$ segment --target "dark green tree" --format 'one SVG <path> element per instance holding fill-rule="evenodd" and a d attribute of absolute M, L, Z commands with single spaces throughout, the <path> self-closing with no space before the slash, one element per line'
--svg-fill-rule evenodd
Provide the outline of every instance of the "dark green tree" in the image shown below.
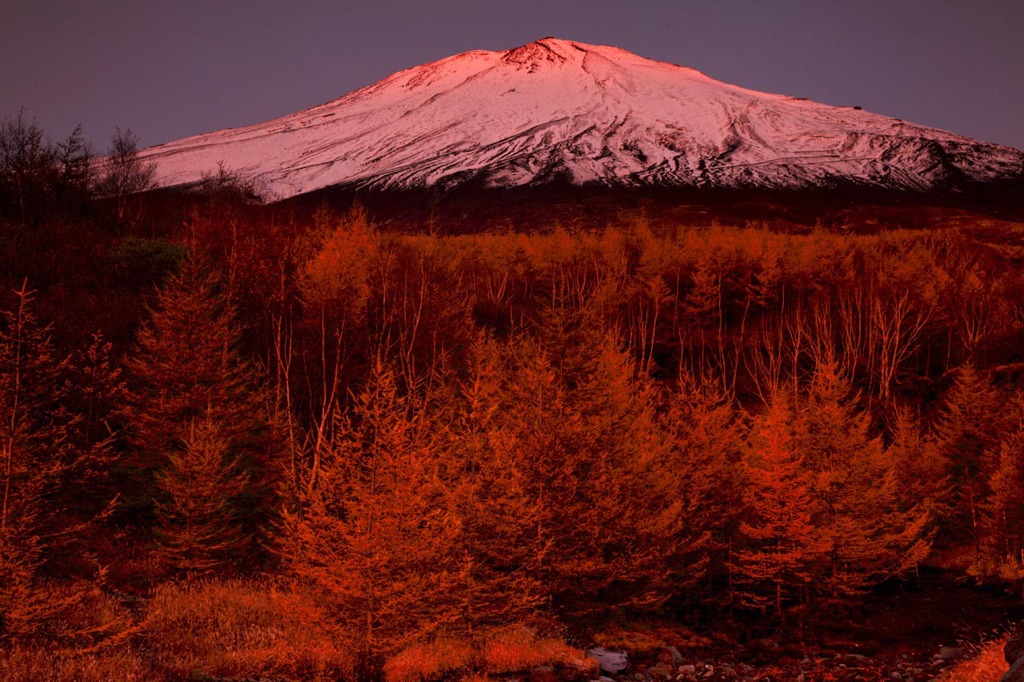
<path fill-rule="evenodd" d="M 246 532 L 259 534 L 276 504 L 273 484 L 276 446 L 267 422 L 255 372 L 236 349 L 240 333 L 231 308 L 222 297 L 220 277 L 202 257 L 192 252 L 184 258 L 179 269 L 158 293 L 148 321 L 139 333 L 136 351 L 128 361 L 129 387 L 124 415 L 129 427 L 130 456 L 128 461 L 126 503 L 129 509 L 151 515 L 156 500 L 166 504 L 158 485 L 161 470 L 166 470 L 172 454 L 186 451 L 196 422 L 205 419 L 216 424 L 226 460 L 235 461 L 249 481 L 236 500 L 244 511 Z"/>
<path fill-rule="evenodd" d="M 28 633 L 67 604 L 41 599 L 35 589 L 40 568 L 57 558 L 58 551 L 75 543 L 86 529 L 109 509 L 109 500 L 91 484 L 109 465 L 109 437 L 88 436 L 88 421 L 81 408 L 82 386 L 68 359 L 62 358 L 54 348 L 49 329 L 39 325 L 32 310 L 32 294 L 24 284 L 15 294 L 14 305 L 0 313 L 0 638 Z"/>
<path fill-rule="evenodd" d="M 957 370 L 953 383 L 945 394 L 935 428 L 937 444 L 945 460 L 946 467 L 945 476 L 949 479 L 951 491 L 949 509 L 939 541 L 947 545 L 971 545 L 979 552 L 983 531 L 983 503 L 988 494 L 988 483 L 996 469 L 999 450 L 999 435 L 1009 428 L 1004 400 L 987 376 L 970 363 Z"/>
<path fill-rule="evenodd" d="M 167 462 L 158 474 L 157 528 L 158 554 L 171 571 L 196 575 L 213 572 L 232 563 L 248 542 L 239 519 L 238 498 L 246 488 L 247 479 L 229 453 L 229 442 L 221 435 L 221 427 L 208 415 L 192 422 L 180 448 L 168 452 Z"/>

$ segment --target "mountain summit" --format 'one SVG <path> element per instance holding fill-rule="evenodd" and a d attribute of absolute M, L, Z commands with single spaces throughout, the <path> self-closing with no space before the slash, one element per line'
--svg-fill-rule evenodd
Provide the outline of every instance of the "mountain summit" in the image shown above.
<path fill-rule="evenodd" d="M 278 199 L 333 186 L 374 189 L 446 188 L 472 181 L 488 187 L 509 187 L 562 181 L 578 185 L 799 189 L 850 184 L 900 190 L 954 189 L 967 184 L 1018 178 L 1024 175 L 1024 152 L 848 107 L 829 106 L 799 98 L 763 93 L 716 81 L 693 69 L 647 59 L 618 48 L 547 38 L 506 51 L 472 51 L 402 71 L 334 101 L 264 123 L 201 135 L 149 148 L 141 156 L 157 163 L 157 181 L 164 186 L 187 185 L 222 167 L 265 187 Z"/>

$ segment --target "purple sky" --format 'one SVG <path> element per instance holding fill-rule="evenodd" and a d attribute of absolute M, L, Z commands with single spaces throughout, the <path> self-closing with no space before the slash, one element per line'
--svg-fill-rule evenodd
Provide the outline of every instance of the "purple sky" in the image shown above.
<path fill-rule="evenodd" d="M 0 9 L 0 116 L 25 107 L 51 137 L 63 137 L 79 122 L 99 152 L 116 126 L 133 128 L 144 146 L 223 128 L 255 123 L 322 103 L 401 69 L 471 49 L 506 49 L 546 36 L 619 46 L 644 56 L 693 67 L 717 79 L 760 90 L 810 98 L 830 104 L 849 105 L 1024 149 L 1024 3 L 1020 0 L 646 0 L 547 0 L 510 2 L 487 0 L 308 0 L 178 0 L 165 2 L 130 0 L 7 0 Z"/>

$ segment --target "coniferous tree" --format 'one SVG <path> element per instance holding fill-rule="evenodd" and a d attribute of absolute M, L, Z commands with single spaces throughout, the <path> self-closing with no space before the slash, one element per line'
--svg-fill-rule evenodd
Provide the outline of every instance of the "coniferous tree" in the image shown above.
<path fill-rule="evenodd" d="M 812 484 L 801 455 L 795 446 L 793 428 L 795 414 L 791 397 L 781 390 L 774 392 L 766 411 L 753 419 L 744 465 L 747 484 L 744 497 L 747 508 L 738 529 L 744 544 L 734 555 L 735 591 L 740 604 L 768 612 L 783 620 L 789 605 L 805 602 L 816 576 L 816 570 L 827 550 L 814 523 L 818 505 L 812 490 Z"/>
<path fill-rule="evenodd" d="M 58 365 L 47 332 L 39 328 L 30 310 L 31 294 L 22 286 L 12 311 L 4 311 L 0 333 L 0 635 L 15 634 L 30 627 L 40 605 L 34 603 L 31 591 L 36 572 L 41 563 L 48 518 L 47 486 L 56 482 L 63 453 L 49 451 L 61 444 L 60 426 L 47 417 L 47 408 L 59 406 L 60 396 L 57 378 Z"/>
<path fill-rule="evenodd" d="M 690 586 L 724 566 L 728 570 L 731 552 L 735 549 L 737 523 L 743 507 L 743 474 L 742 463 L 745 429 L 733 406 L 716 382 L 683 374 L 659 422 L 669 440 L 670 475 L 677 487 L 676 495 L 685 507 L 681 519 L 687 542 L 680 542 L 671 554 L 675 579 L 680 588 Z"/>
<path fill-rule="evenodd" d="M 235 460 L 248 482 L 238 502 L 244 512 L 247 534 L 258 534 L 273 506 L 274 443 L 265 420 L 253 371 L 237 352 L 238 332 L 232 311 L 221 295 L 219 277 L 201 257 L 190 253 L 160 291 L 148 321 L 139 334 L 136 353 L 128 360 L 129 386 L 125 416 L 129 426 L 129 488 L 125 499 L 130 510 L 149 512 L 160 495 L 157 483 L 159 472 L 167 467 L 172 453 L 184 452 L 195 422 L 206 418 L 216 424 L 229 460 Z"/>
<path fill-rule="evenodd" d="M 635 361 L 620 348 L 614 335 L 608 332 L 592 352 L 585 382 L 577 385 L 572 401 L 581 418 L 582 440 L 576 443 L 579 471 L 587 489 L 583 499 L 597 493 L 591 504 L 602 515 L 595 526 L 587 527 L 595 576 L 608 581 L 593 594 L 607 607 L 652 607 L 664 602 L 681 584 L 699 579 L 702 560 L 700 554 L 710 529 L 687 515 L 691 492 L 679 487 L 684 480 L 678 476 L 670 452 L 672 444 L 661 428 L 655 413 L 662 397 L 653 382 L 639 373 Z M 587 455 L 604 460 L 598 476 L 591 485 Z"/>
<path fill-rule="evenodd" d="M 453 545 L 459 527 L 446 502 L 446 492 L 438 469 L 437 450 L 424 415 L 413 399 L 399 395 L 393 373 L 378 362 L 368 384 L 356 399 L 351 420 L 341 416 L 324 456 L 316 483 L 304 496 L 298 509 L 285 514 L 281 553 L 293 574 L 319 592 L 359 655 L 365 674 L 370 674 L 385 656 L 414 638 L 441 632 L 457 618 L 458 595 L 451 594 L 459 568 Z"/>
<path fill-rule="evenodd" d="M 15 294 L 14 306 L 0 315 L 0 638 L 32 631 L 46 615 L 58 612 L 66 603 L 40 601 L 34 589 L 38 571 L 62 547 L 70 544 L 109 507 L 109 498 L 84 503 L 80 500 L 86 480 L 105 468 L 109 439 L 92 439 L 85 436 L 85 420 L 73 399 L 80 386 L 69 382 L 75 378 L 69 361 L 58 356 L 47 328 L 40 327 L 32 310 L 32 294 L 24 284 Z"/>
<path fill-rule="evenodd" d="M 1019 583 L 1024 582 L 1024 424 L 1005 437 L 998 447 L 997 464 L 989 483 L 990 493 L 984 504 L 984 535 L 982 545 L 984 570 Z"/>
<path fill-rule="evenodd" d="M 891 429 L 892 442 L 886 452 L 894 470 L 896 485 L 900 491 L 901 504 L 906 510 L 916 506 L 929 517 L 929 535 L 934 535 L 943 519 L 947 517 L 951 510 L 950 499 L 951 486 L 948 462 L 935 438 L 924 430 L 918 419 L 910 409 L 897 409 L 894 418 L 895 422 Z"/>
<path fill-rule="evenodd" d="M 514 407 L 502 419 L 516 443 L 516 458 L 527 471 L 528 491 L 543 512 L 538 520 L 534 543 L 545 550 L 538 574 L 555 605 L 573 613 L 604 611 L 617 606 L 657 603 L 667 597 L 670 571 L 663 559 L 683 539 L 681 517 L 684 505 L 674 488 L 667 443 L 653 416 L 657 399 L 651 384 L 636 375 L 632 361 L 596 328 L 577 322 L 576 326 L 544 330 L 567 343 L 542 344 L 527 338 L 518 338 L 508 347 L 511 363 L 506 397 Z"/>
<path fill-rule="evenodd" d="M 56 173 L 56 197 L 61 206 L 69 212 L 90 197 L 94 183 L 94 173 L 91 147 L 85 139 L 81 124 L 79 125 L 64 140 L 57 144 L 55 149 Z"/>
<path fill-rule="evenodd" d="M 471 633 L 485 627 L 528 621 L 543 601 L 547 591 L 537 573 L 548 548 L 534 542 L 537 525 L 544 511 L 529 493 L 528 469 L 518 460 L 515 436 L 501 420 L 502 412 L 515 409 L 504 393 L 507 363 L 500 344 L 481 335 L 470 349 L 469 377 L 456 390 L 448 408 L 441 413 L 442 423 L 453 424 L 440 448 L 444 476 L 449 493 L 449 505 L 458 519 L 455 551 L 459 567 L 455 591 L 459 599 L 457 629 Z"/>
<path fill-rule="evenodd" d="M 946 544 L 970 544 L 980 551 L 983 500 L 987 497 L 987 484 L 995 468 L 994 456 L 998 454 L 998 435 L 1007 428 L 1006 413 L 998 392 L 987 378 L 972 365 L 968 364 L 958 370 L 952 384 L 943 399 L 941 410 L 935 426 L 937 444 L 946 459 L 946 476 L 950 479 L 951 490 L 950 511 L 944 522 L 940 541 Z"/>
<path fill-rule="evenodd" d="M 248 542 L 239 523 L 238 498 L 246 488 L 247 479 L 229 453 L 229 444 L 222 434 L 222 428 L 209 413 L 191 424 L 180 449 L 172 449 L 168 454 L 166 463 L 158 474 L 157 526 L 158 556 L 174 571 L 192 574 L 210 573 L 231 562 Z"/>
<path fill-rule="evenodd" d="M 868 414 L 858 410 L 852 399 L 849 386 L 833 360 L 826 358 L 819 363 L 796 422 L 794 445 L 802 455 L 805 467 L 811 478 L 811 491 L 816 501 L 814 521 L 821 541 L 827 549 L 827 556 L 819 587 L 820 592 L 838 603 L 863 594 L 869 587 L 888 578 L 901 575 L 912 568 L 927 554 L 929 546 L 924 537 L 927 517 L 920 506 L 901 507 L 897 473 L 885 453 L 881 440 L 870 435 Z"/>

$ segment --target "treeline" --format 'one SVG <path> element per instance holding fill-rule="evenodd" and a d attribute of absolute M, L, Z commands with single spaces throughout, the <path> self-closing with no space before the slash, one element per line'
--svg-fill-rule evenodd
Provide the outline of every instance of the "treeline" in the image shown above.
<path fill-rule="evenodd" d="M 346 674 L 401 679 L 414 652 L 441 645 L 460 662 L 453 668 L 486 669 L 488 638 L 511 627 L 592 624 L 612 616 L 658 612 L 694 622 L 718 613 L 718 627 L 730 622 L 799 631 L 801 627 L 855 611 L 880 583 L 909 579 L 923 561 L 1019 587 L 1024 577 L 1024 403 L 1019 392 L 1024 285 L 1011 248 L 982 244 L 960 230 L 882 232 L 868 237 L 817 231 L 782 235 L 765 227 L 652 230 L 641 217 L 600 230 L 458 236 L 382 233 L 359 207 L 343 215 L 323 209 L 311 221 L 258 208 L 252 196 L 224 173 L 196 196 L 179 231 L 159 235 L 138 196 L 126 192 L 123 203 L 87 185 L 81 212 L 54 209 L 29 221 L 18 202 L 18 177 L 6 160 L 3 169 L 4 295 L 0 322 L 0 638 L 10 647 L 55 640 L 87 648 L 139 638 L 173 611 L 167 587 L 185 581 L 188 598 L 198 581 L 271 576 L 280 583 L 259 583 L 281 618 L 303 617 L 321 627 L 324 641 L 344 643 Z M 269 671 L 302 627 L 282 627 L 281 641 L 264 644 L 255 669 Z M 70 616 L 92 603 L 133 604 L 131 612 L 95 608 L 86 623 Z M 36 254 L 40 234 L 60 275 L 48 274 Z M 161 605 L 143 618 L 134 599 Z M 280 589 L 299 602 L 282 609 Z"/>

